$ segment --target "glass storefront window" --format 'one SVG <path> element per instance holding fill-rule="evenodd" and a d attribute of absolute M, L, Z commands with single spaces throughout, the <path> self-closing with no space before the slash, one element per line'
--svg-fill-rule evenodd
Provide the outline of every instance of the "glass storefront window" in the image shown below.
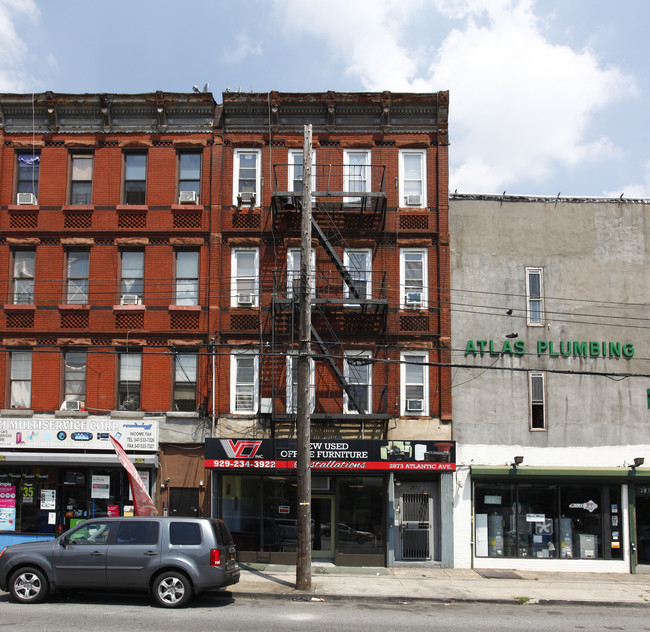
<path fill-rule="evenodd" d="M 49 515 L 50 511 L 55 511 L 55 505 L 52 505 L 52 499 L 56 500 L 56 470 L 49 468 L 16 468 L 11 471 L 0 471 L 0 531 L 33 534 L 53 534 L 55 530 L 55 524 L 50 524 Z"/>
<path fill-rule="evenodd" d="M 601 559 L 623 559 L 623 538 L 620 485 L 524 483 L 518 484 L 476 482 L 475 487 L 475 556 L 480 557 L 513 557 Z"/>
<path fill-rule="evenodd" d="M 339 552 L 349 554 L 383 554 L 385 541 L 384 526 L 384 480 L 377 477 L 356 477 L 340 479 L 338 483 L 338 517 L 336 535 L 337 548 Z"/>

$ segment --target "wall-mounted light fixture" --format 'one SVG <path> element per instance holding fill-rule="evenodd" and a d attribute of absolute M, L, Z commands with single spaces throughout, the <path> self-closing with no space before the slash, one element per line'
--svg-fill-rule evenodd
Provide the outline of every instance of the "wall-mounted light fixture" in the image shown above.
<path fill-rule="evenodd" d="M 523 463 L 524 459 L 524 457 L 522 456 L 515 456 L 514 459 L 513 463 L 510 465 L 514 468 L 515 468 Z"/>
<path fill-rule="evenodd" d="M 644 463 L 644 457 L 638 457 L 634 458 L 634 465 L 631 467 L 635 468 L 643 465 Z"/>

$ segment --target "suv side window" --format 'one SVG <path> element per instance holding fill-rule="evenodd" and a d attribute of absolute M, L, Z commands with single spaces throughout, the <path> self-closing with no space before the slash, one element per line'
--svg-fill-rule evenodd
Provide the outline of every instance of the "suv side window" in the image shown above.
<path fill-rule="evenodd" d="M 192 522 L 177 522 L 175 521 L 170 523 L 170 543 L 173 545 L 196 545 L 201 544 L 201 531 L 200 524 Z"/>
<path fill-rule="evenodd" d="M 159 523 L 155 522 L 120 522 L 117 538 L 117 544 L 152 545 L 157 544 L 159 531 Z"/>
<path fill-rule="evenodd" d="M 100 523 L 92 523 L 88 525 L 84 525 L 69 535 L 69 540 L 70 544 L 90 545 L 105 544 L 108 542 L 111 527 L 111 523 Z"/>

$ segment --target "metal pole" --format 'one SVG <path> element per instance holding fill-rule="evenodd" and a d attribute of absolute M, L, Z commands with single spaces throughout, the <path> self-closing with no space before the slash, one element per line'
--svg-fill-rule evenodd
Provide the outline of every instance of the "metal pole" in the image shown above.
<path fill-rule="evenodd" d="M 311 213 L 312 147 L 312 126 L 307 124 L 304 128 L 303 161 L 303 182 L 301 236 L 300 303 L 298 372 L 297 413 L 297 517 L 298 531 L 296 585 L 297 590 L 309 590 L 311 586 L 311 503 L 310 442 L 310 367 L 311 345 Z"/>

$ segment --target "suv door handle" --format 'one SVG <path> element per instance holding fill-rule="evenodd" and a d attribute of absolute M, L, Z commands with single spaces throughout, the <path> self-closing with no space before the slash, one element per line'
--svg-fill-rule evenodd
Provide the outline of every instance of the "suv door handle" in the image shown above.
<path fill-rule="evenodd" d="M 158 552 L 156 551 L 149 550 L 144 553 L 144 555 L 151 556 L 159 555 L 158 554 Z"/>
<path fill-rule="evenodd" d="M 96 556 L 103 556 L 105 553 L 101 551 L 94 551 L 89 555 Z"/>

